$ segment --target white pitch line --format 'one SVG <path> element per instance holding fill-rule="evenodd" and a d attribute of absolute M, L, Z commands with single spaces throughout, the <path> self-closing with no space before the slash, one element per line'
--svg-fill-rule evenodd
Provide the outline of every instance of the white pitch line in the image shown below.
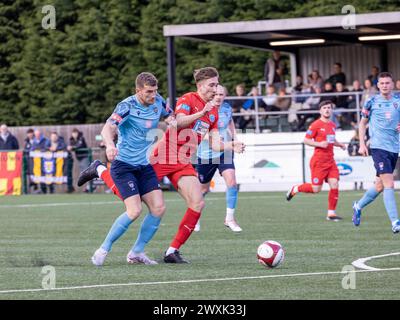
<path fill-rule="evenodd" d="M 400 255 L 400 252 L 394 252 L 396 253 L 391 253 L 382 255 L 366 257 L 367 258 L 361 258 L 356 260 L 352 262 L 352 265 L 357 268 L 365 270 L 376 271 L 385 270 L 383 269 L 382 269 L 371 267 L 367 265 L 364 263 L 370 260 L 385 257 L 391 256 Z"/>
<path fill-rule="evenodd" d="M 48 291 L 48 292 L 72 290 L 89 289 L 102 288 L 135 286 L 154 285 L 177 284 L 215 282 L 229 281 L 262 279 L 273 278 L 298 277 L 310 276 L 329 275 L 342 274 L 346 274 L 349 272 L 339 271 L 332 272 L 322 272 L 308 273 L 286 274 L 276 275 L 258 276 L 236 277 L 225 278 L 207 279 L 175 280 L 177 281 L 167 281 L 131 283 L 106 284 L 94 285 L 63 287 L 51 289 L 45 289 L 41 288 L 37 289 L 22 289 L 4 290 L 0 291 L 0 294 L 20 293 L 33 292 L 43 292 Z M 350 271 L 355 273 L 372 272 L 396 271 L 400 271 L 400 268 L 387 268 L 389 269 L 369 270 L 362 270 Z"/>
<path fill-rule="evenodd" d="M 67 202 L 51 203 L 27 204 L 5 205 L 0 205 L 0 209 L 21 208 L 55 207 L 60 206 L 65 206 L 96 205 L 108 205 L 121 203 L 121 201 L 100 201 L 98 202 Z M 267 199 L 283 199 L 286 203 L 285 196 L 277 195 L 261 195 L 259 196 L 239 196 L 239 200 L 246 200 Z M 206 197 L 206 201 L 210 202 L 211 201 L 215 201 L 226 200 L 226 197 Z M 166 199 L 165 202 L 178 202 L 185 201 L 180 198 L 178 199 Z M 358 194 L 352 194 L 351 196 L 353 197 Z M 347 194 L 342 194 L 341 197 L 345 196 Z"/>

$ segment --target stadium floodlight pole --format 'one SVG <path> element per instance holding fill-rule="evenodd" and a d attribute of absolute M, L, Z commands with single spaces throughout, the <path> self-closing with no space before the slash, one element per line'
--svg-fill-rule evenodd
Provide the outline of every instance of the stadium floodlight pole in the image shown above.
<path fill-rule="evenodd" d="M 167 38 L 167 69 L 168 85 L 168 89 L 169 105 L 174 111 L 175 109 L 176 97 L 176 82 L 175 61 L 174 39 L 175 38 L 170 36 L 168 37 Z"/>

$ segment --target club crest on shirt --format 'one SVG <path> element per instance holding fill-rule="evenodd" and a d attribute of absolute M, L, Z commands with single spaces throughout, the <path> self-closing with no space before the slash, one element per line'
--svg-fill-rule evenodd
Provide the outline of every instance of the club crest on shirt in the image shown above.
<path fill-rule="evenodd" d="M 215 122 L 215 117 L 212 113 L 209 117 L 209 118 L 211 122 Z"/>
<path fill-rule="evenodd" d="M 393 106 L 396 110 L 398 107 L 398 103 L 394 102 L 393 105 Z"/>
<path fill-rule="evenodd" d="M 158 112 L 158 108 L 156 107 L 154 107 L 153 110 L 156 115 Z"/>

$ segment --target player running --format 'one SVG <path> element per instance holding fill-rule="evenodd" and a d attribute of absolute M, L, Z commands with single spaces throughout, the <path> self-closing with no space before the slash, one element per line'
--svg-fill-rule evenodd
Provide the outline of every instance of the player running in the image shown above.
<path fill-rule="evenodd" d="M 227 188 L 226 193 L 226 215 L 224 224 L 234 232 L 241 232 L 242 228 L 237 224 L 235 217 L 235 210 L 237 202 L 238 190 L 235 173 L 235 166 L 233 160 L 233 152 L 216 152 L 212 150 L 207 139 L 204 139 L 199 146 L 197 153 L 198 160 L 195 168 L 198 173 L 199 179 L 202 185 L 202 192 L 204 196 L 209 192 L 210 187 L 210 183 L 217 169 L 224 179 Z M 227 94 L 226 88 L 221 85 L 218 85 L 216 94 L 213 101 L 218 111 L 218 129 L 222 140 L 226 142 L 236 140 L 236 131 L 232 116 L 232 109 L 230 105 L 224 101 Z M 194 231 L 200 231 L 200 220 L 195 227 Z"/>
<path fill-rule="evenodd" d="M 366 127 L 369 122 L 370 143 L 371 153 L 376 171 L 375 185 L 365 192 L 363 196 L 359 201 L 355 201 L 353 205 L 353 216 L 352 221 L 355 226 L 359 226 L 361 221 L 361 210 L 376 199 L 379 194 L 383 191 L 383 201 L 392 226 L 392 233 L 400 233 L 400 223 L 397 210 L 395 197 L 393 173 L 397 163 L 399 148 L 400 101 L 400 97 L 392 94 L 394 84 L 392 75 L 387 72 L 383 72 L 378 75 L 378 86 L 380 93 L 368 100 L 362 110 L 362 118 L 360 122 L 359 129 L 360 144 L 359 153 L 364 156 L 368 156 L 368 149 L 365 144 Z"/>
<path fill-rule="evenodd" d="M 210 144 L 215 151 L 234 151 L 240 153 L 244 151 L 244 143 L 237 141 L 221 142 L 218 130 L 218 111 L 212 102 L 217 90 L 219 76 L 217 70 L 211 67 L 206 67 L 194 71 L 194 77 L 197 88 L 197 92 L 191 92 L 184 95 L 178 100 L 175 113 L 177 128 L 169 127 L 162 139 L 154 150 L 151 161 L 159 182 L 163 177 L 167 176 L 175 188 L 185 200 L 188 207 L 183 217 L 176 234 L 164 256 L 164 263 L 188 263 L 180 254 L 179 249 L 191 235 L 204 207 L 204 201 L 199 180 L 191 162 L 191 158 L 196 152 L 198 145 L 207 133 L 209 133 Z M 113 180 L 105 166 L 98 161 L 91 164 L 88 169 L 81 173 L 78 182 L 79 186 L 99 176 L 120 198 L 121 194 L 118 184 L 114 184 Z"/>
<path fill-rule="evenodd" d="M 114 242 L 124 234 L 132 223 L 140 216 L 142 209 L 142 201 L 148 206 L 149 212 L 143 220 L 136 242 L 126 257 L 128 263 L 141 263 L 151 265 L 158 263 L 150 259 L 144 252 L 144 248 L 154 235 L 158 228 L 165 209 L 164 199 L 155 173 L 146 156 L 146 152 L 152 143 L 146 139 L 149 131 L 157 127 L 161 116 L 167 116 L 164 100 L 157 93 L 157 79 L 150 73 L 145 72 L 138 75 L 136 79 L 136 94 L 127 98 L 119 103 L 103 128 L 101 133 L 106 145 L 106 153 L 108 158 L 112 163 L 110 171 L 113 180 L 127 209 L 116 219 L 100 248 L 96 250 L 92 258 L 92 263 L 97 266 L 102 266 Z M 116 147 L 113 140 L 118 130 L 118 142 Z M 99 170 L 105 170 L 99 166 Z"/>
<path fill-rule="evenodd" d="M 341 147 L 344 151 L 347 147 L 342 143 L 338 142 L 335 137 L 335 133 L 336 125 L 330 120 L 332 114 L 334 105 L 331 101 L 327 100 L 319 103 L 320 118 L 312 123 L 308 129 L 303 143 L 316 148 L 310 162 L 312 182 L 293 186 L 288 192 L 286 196 L 288 202 L 299 192 L 308 193 L 320 193 L 324 181 L 328 183 L 330 188 L 328 199 L 328 210 L 326 219 L 332 221 L 338 221 L 342 219 L 340 216 L 336 215 L 336 210 L 339 194 L 338 184 L 339 176 L 339 172 L 334 157 L 334 146 Z"/>

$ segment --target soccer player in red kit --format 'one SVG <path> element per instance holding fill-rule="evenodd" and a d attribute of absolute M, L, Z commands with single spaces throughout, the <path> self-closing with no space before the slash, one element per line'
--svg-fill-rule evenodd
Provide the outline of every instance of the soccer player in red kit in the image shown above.
<path fill-rule="evenodd" d="M 204 207 L 204 201 L 201 186 L 196 172 L 191 163 L 191 159 L 196 153 L 198 145 L 208 132 L 211 148 L 216 151 L 234 151 L 240 153 L 244 151 L 244 143 L 237 141 L 222 142 L 218 130 L 218 109 L 213 105 L 212 101 L 216 93 L 219 82 L 219 76 L 217 70 L 211 67 L 207 67 L 195 70 L 194 77 L 197 88 L 197 92 L 191 92 L 184 95 L 178 100 L 175 113 L 176 121 L 175 125 L 170 125 L 165 134 L 154 150 L 149 160 L 160 182 L 164 176 L 168 177 L 175 188 L 185 200 L 188 208 L 182 219 L 176 234 L 164 256 L 164 263 L 188 263 L 180 254 L 179 249 L 185 243 L 192 233 Z M 95 161 L 79 177 L 78 186 L 94 178 L 101 177 L 114 193 L 121 197 L 110 175 L 101 162 Z"/>
<path fill-rule="evenodd" d="M 345 150 L 346 146 L 336 140 L 335 133 L 336 125 L 330 120 L 332 115 L 334 105 L 332 101 L 327 100 L 320 103 L 319 108 L 321 117 L 312 123 L 308 129 L 303 143 L 316 148 L 310 162 L 312 182 L 293 186 L 287 193 L 286 198 L 289 202 L 298 192 L 309 193 L 320 193 L 324 181 L 328 183 L 330 187 L 328 198 L 328 205 L 327 220 L 338 221 L 343 219 L 336 214 L 336 208 L 339 195 L 338 183 L 339 177 L 339 172 L 334 157 L 334 145 Z"/>

